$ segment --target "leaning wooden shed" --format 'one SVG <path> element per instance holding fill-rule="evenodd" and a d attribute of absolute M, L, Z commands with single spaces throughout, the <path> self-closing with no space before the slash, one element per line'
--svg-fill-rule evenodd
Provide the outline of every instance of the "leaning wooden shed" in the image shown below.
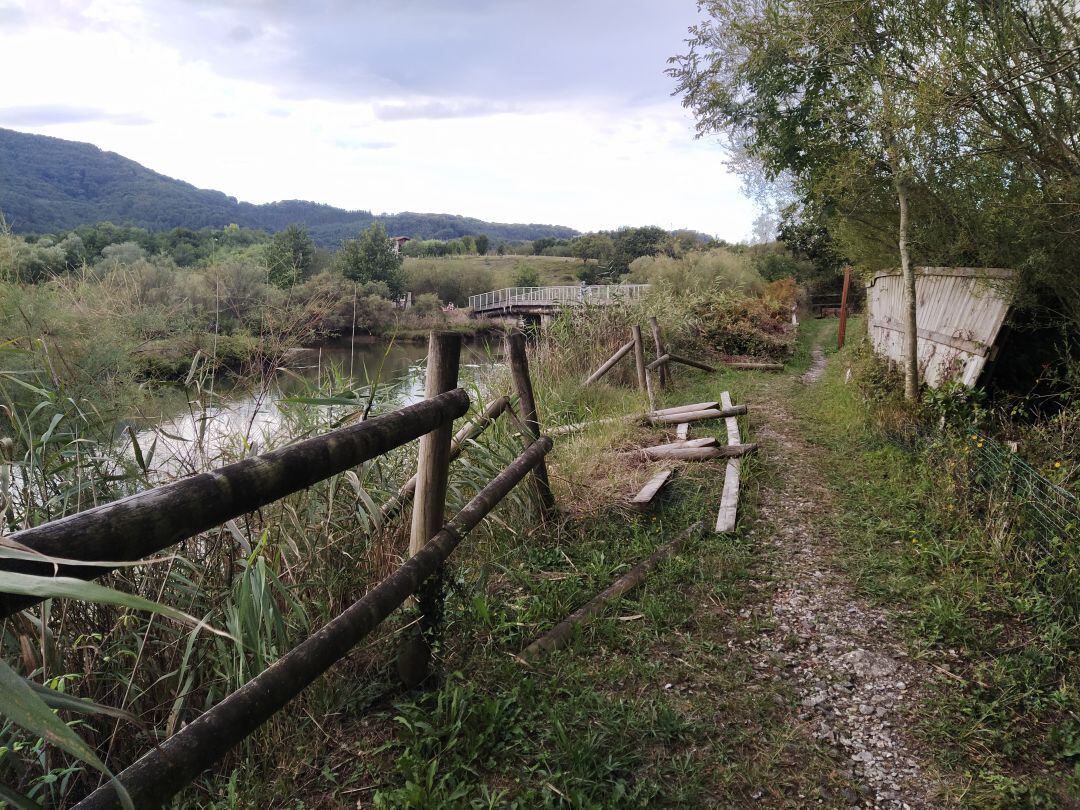
<path fill-rule="evenodd" d="M 1013 271 L 999 268 L 935 268 L 916 268 L 916 290 L 919 364 L 921 377 L 933 388 L 953 379 L 973 387 L 994 352 L 994 345 L 1010 308 Z M 875 352 L 897 362 L 902 360 L 905 329 L 903 280 L 899 271 L 877 273 L 867 285 L 868 330 Z"/>

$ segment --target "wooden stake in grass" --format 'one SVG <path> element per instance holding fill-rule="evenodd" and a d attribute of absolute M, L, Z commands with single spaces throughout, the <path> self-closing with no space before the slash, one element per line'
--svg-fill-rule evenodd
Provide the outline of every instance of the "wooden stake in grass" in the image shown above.
<path fill-rule="evenodd" d="M 514 386 L 518 397 L 522 421 L 531 435 L 526 439 L 530 442 L 540 438 L 540 425 L 531 380 L 526 349 L 525 336 L 521 331 L 514 331 L 506 335 L 506 353 Z M 551 490 L 546 465 L 542 459 L 533 472 L 538 492 L 542 517 L 547 518 L 553 515 L 555 510 L 555 503 Z"/>
<path fill-rule="evenodd" d="M 591 384 L 597 381 L 607 373 L 614 365 L 634 348 L 634 343 L 632 340 L 622 346 L 603 364 L 583 382 L 583 387 Z"/>
<path fill-rule="evenodd" d="M 542 653 L 562 648 L 569 642 L 575 629 L 599 613 L 609 603 L 617 599 L 644 580 L 648 573 L 667 557 L 679 550 L 684 543 L 702 531 L 704 525 L 700 521 L 690 526 L 673 540 L 659 548 L 625 575 L 524 649 L 519 656 L 527 661 L 535 660 Z"/>
<path fill-rule="evenodd" d="M 448 482 L 453 425 L 449 422 L 420 437 L 409 549 L 409 556 L 416 555 L 443 526 L 446 494 Z M 413 687 L 425 680 L 430 670 L 430 637 L 441 620 L 443 575 L 441 568 L 423 584 L 416 594 L 421 616 L 420 626 L 404 638 L 398 655 L 398 671 L 404 683 Z M 433 331 L 430 335 L 426 370 L 425 397 L 429 399 L 456 387 L 460 360 L 461 334 Z"/>
<path fill-rule="evenodd" d="M 636 324 L 632 326 L 632 338 L 634 346 L 634 352 L 638 383 L 639 390 L 644 394 L 649 395 L 646 364 L 645 363 L 644 351 L 642 335 L 640 326 Z M 650 408 L 653 407 L 650 400 Z"/>

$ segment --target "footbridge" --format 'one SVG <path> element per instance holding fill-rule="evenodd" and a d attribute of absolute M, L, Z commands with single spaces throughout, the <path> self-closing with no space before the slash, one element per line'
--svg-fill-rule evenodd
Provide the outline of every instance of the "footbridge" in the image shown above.
<path fill-rule="evenodd" d="M 517 287 L 491 291 L 469 297 L 470 315 L 477 316 L 495 317 L 500 316 L 551 315 L 568 306 L 617 304 L 643 297 L 649 289 L 649 284 L 620 284 L 616 285 L 574 285 L 539 287 Z"/>

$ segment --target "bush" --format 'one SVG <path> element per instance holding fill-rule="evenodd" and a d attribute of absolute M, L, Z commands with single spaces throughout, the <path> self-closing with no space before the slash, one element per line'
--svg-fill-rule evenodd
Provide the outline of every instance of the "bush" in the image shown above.
<path fill-rule="evenodd" d="M 747 294 L 760 294 L 765 288 L 764 282 L 748 257 L 723 249 L 714 249 L 707 251 L 693 251 L 680 258 L 665 256 L 642 256 L 631 263 L 627 281 L 635 283 L 668 284 L 676 291 L 735 290 Z"/>

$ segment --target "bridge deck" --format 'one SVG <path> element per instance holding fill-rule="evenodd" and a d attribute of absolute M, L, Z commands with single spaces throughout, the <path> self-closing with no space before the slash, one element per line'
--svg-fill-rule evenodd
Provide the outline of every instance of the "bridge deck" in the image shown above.
<path fill-rule="evenodd" d="M 646 284 L 621 284 L 617 285 L 573 285 L 542 287 L 516 287 L 492 291 L 470 297 L 469 306 L 474 314 L 495 311 L 510 313 L 517 310 L 539 311 L 583 304 L 601 305 L 614 304 L 644 296 L 650 285 Z"/>

